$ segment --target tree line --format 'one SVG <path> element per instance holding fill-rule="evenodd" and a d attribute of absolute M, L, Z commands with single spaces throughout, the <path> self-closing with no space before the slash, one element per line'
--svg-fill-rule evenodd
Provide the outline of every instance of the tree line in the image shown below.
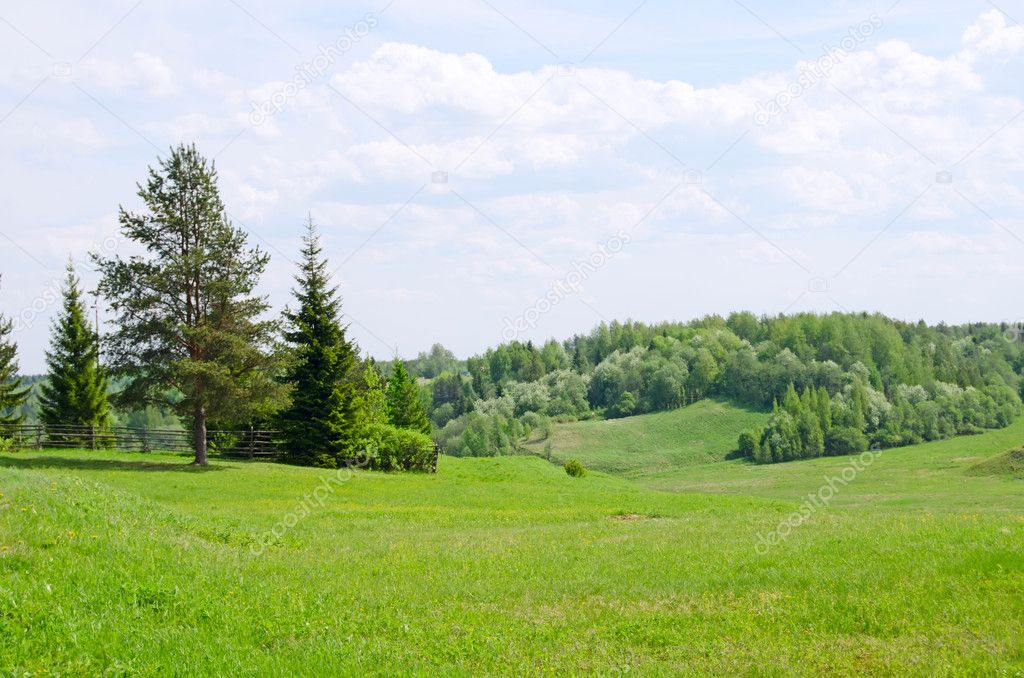
<path fill-rule="evenodd" d="M 1019 413 L 1024 353 L 1011 327 L 995 324 L 952 326 L 902 322 L 879 315 L 842 313 L 762 317 L 743 312 L 724 317 L 712 316 L 686 323 L 608 323 L 563 342 L 509 342 L 465 361 L 458 389 L 451 384 L 454 374 L 444 376 L 444 397 L 439 401 L 432 391 L 425 393 L 438 439 L 446 453 L 476 455 L 511 452 L 527 437 L 546 433 L 551 421 L 626 416 L 672 409 L 706 397 L 716 397 L 774 412 L 765 431 L 749 432 L 740 448 L 762 461 L 779 461 L 823 454 L 843 454 L 876 445 L 888 448 L 1005 426 Z M 819 416 L 816 427 L 808 414 L 812 410 Z M 442 354 L 436 349 L 419 361 Z"/>
<path fill-rule="evenodd" d="M 284 462 L 333 468 L 354 463 L 380 469 L 427 469 L 433 460 L 431 429 L 414 379 L 397 359 L 388 376 L 371 358 L 364 358 L 346 332 L 337 288 L 332 286 L 316 229 L 309 219 L 294 294 L 295 309 L 287 308 L 281 319 L 272 318 L 267 300 L 256 291 L 270 257 L 258 248 L 249 246 L 247 233 L 230 223 L 218 189 L 216 168 L 192 146 L 180 145 L 150 169 L 137 194 L 147 209 L 141 213 L 119 208 L 120 233 L 141 253 L 126 257 L 91 255 L 100 277 L 97 291 L 111 307 L 111 330 L 101 339 L 88 324 L 79 281 L 69 263 L 61 312 L 53 325 L 51 345 L 46 355 L 48 374 L 39 394 L 42 421 L 48 424 L 102 426 L 109 424 L 112 405 L 125 408 L 164 407 L 191 422 L 196 464 L 208 464 L 207 429 L 211 421 L 226 428 L 248 425 L 276 426 L 282 431 Z M 20 382 L 11 322 L 0 318 L 0 427 L 9 429 L 19 423 L 29 390 Z"/>

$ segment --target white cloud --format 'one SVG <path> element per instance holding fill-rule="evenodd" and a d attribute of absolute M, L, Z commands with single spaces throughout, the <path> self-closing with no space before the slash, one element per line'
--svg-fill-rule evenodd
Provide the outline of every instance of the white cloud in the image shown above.
<path fill-rule="evenodd" d="M 292 77 L 292 55 L 258 27 L 231 23 L 248 18 L 228 6 L 231 53 L 206 53 L 196 25 L 167 14 L 174 42 L 126 23 L 73 72 L 70 79 L 103 102 L 106 112 L 54 76 L 0 125 L 0 180 L 17 187 L 7 206 L 17 223 L 34 224 L 42 203 L 50 224 L 75 223 L 133 200 L 131 188 L 154 153 L 132 130 L 159 142 L 195 139 L 212 156 L 246 128 L 217 160 L 229 211 L 290 255 L 308 210 L 322 226 L 332 259 L 340 263 L 382 228 L 345 267 L 346 301 L 371 300 L 352 311 L 375 330 L 405 332 L 392 317 L 419 327 L 443 316 L 454 328 L 463 309 L 493 303 L 469 328 L 542 292 L 546 281 L 619 229 L 633 229 L 691 169 L 703 172 L 700 186 L 684 184 L 634 230 L 635 240 L 614 265 L 588 282 L 588 293 L 608 316 L 644 315 L 652 319 L 748 306 L 777 313 L 807 288 L 806 274 L 785 255 L 832 274 L 893 219 L 898 220 L 849 271 L 862 287 L 836 288 L 836 298 L 850 308 L 918 308 L 917 291 L 942 299 L 955 287 L 958 255 L 974 274 L 1010 275 L 1017 242 L 954 192 L 959 189 L 995 218 L 1024 236 L 1024 225 L 1010 218 L 1024 207 L 1024 118 L 1024 91 L 1006 63 L 1018 63 L 1024 30 L 996 11 L 968 20 L 924 40 L 894 21 L 879 32 L 887 39 L 860 45 L 767 125 L 755 124 L 756 105 L 787 89 L 802 67 L 780 50 L 773 58 L 737 53 L 730 62 L 694 60 L 690 52 L 653 50 L 626 27 L 591 60 L 566 76 L 551 55 L 533 47 L 499 19 L 484 6 L 464 13 L 488 28 L 479 41 L 433 30 L 420 34 L 396 21 L 335 64 L 329 79 L 311 81 L 257 127 L 250 126 L 251 103 L 273 97 Z M 18 102 L 53 66 L 22 44 L 0 68 L 0 87 L 11 102 Z M 567 305 L 546 331 L 566 334 L 596 320 L 592 311 Z M 50 261 L 65 247 L 55 226 L 45 242 L 29 232 L 21 238 Z M 275 253 L 273 293 L 288 294 L 290 265 Z M 293 24 L 280 32 L 305 51 L 321 39 Z M 428 299 L 465 298 L 431 317 L 415 315 Z M 542 34 L 548 10 L 524 9 L 516 17 Z M 780 245 L 785 253 L 752 233 L 730 210 Z M 597 42 L 574 23 L 572 44 Z M 952 169 L 953 186 L 936 186 L 936 173 Z M 552 263 L 553 271 L 491 221 Z M 431 182 L 434 170 L 449 172 L 449 184 Z M 44 204 L 54 186 L 61 187 L 63 200 Z M 909 201 L 930 184 L 934 188 L 910 210 Z M 596 29 L 618 25 L 619 17 L 590 23 Z M 486 218 L 457 198 L 451 188 L 472 202 Z M 423 184 L 427 187 L 405 208 L 402 204 Z M 886 278 L 900 280 L 903 288 L 888 289 Z M 823 17 L 813 31 L 830 27 Z"/>
<path fill-rule="evenodd" d="M 140 90 L 153 97 L 166 98 L 179 93 L 180 89 L 172 70 L 160 56 L 139 51 L 133 54 L 130 59 L 125 61 L 93 58 L 88 58 L 80 65 L 75 67 L 74 76 L 82 79 L 87 83 L 94 83 L 100 87 L 117 91 Z"/>
<path fill-rule="evenodd" d="M 962 37 L 962 41 L 964 48 L 961 54 L 962 59 L 968 63 L 973 62 L 980 57 L 989 57 L 1004 64 L 1024 50 L 1024 28 L 1018 24 L 1007 26 L 1006 16 L 1000 10 L 994 9 L 978 17 L 976 22 L 966 29 Z"/>

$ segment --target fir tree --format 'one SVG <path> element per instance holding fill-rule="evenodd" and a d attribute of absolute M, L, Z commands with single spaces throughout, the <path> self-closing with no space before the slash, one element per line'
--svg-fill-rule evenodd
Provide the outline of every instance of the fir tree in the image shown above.
<path fill-rule="evenodd" d="M 575 348 L 572 363 L 572 367 L 577 373 L 584 374 L 589 372 L 592 367 L 588 358 L 581 350 L 578 343 Z"/>
<path fill-rule="evenodd" d="M 340 323 L 341 307 L 336 288 L 330 286 L 327 265 L 314 224 L 310 218 L 305 236 L 300 273 L 295 277 L 299 287 L 294 290 L 299 309 L 284 312 L 288 325 L 284 337 L 295 349 L 295 361 L 284 380 L 293 387 L 292 405 L 279 415 L 279 425 L 284 435 L 285 460 L 294 464 L 336 467 L 355 458 L 363 422 L 360 413 L 360 398 L 353 378 L 357 361 L 355 345 L 346 338 L 346 329 Z"/>
<path fill-rule="evenodd" d="M 17 348 L 15 343 L 8 338 L 13 330 L 13 323 L 0 315 L 0 436 L 10 433 L 10 429 L 21 423 L 22 417 L 20 409 L 27 399 L 30 389 L 21 387 L 21 381 L 18 377 Z"/>
<path fill-rule="evenodd" d="M 824 387 L 819 387 L 815 393 L 815 409 L 819 422 L 820 427 L 825 434 L 832 428 L 831 400 L 827 391 Z"/>
<path fill-rule="evenodd" d="M 63 311 L 54 323 L 50 350 L 46 354 L 48 380 L 40 389 L 40 414 L 43 422 L 50 426 L 70 425 L 75 426 L 107 426 L 110 422 L 110 409 L 107 396 L 108 384 L 105 371 L 99 364 L 98 337 L 89 326 L 78 279 L 69 260 L 63 293 Z"/>
<path fill-rule="evenodd" d="M 387 396 L 389 420 L 392 425 L 399 428 L 405 428 L 421 432 L 429 435 L 431 431 L 431 425 L 424 410 L 415 381 L 408 372 L 401 360 L 396 359 L 394 363 L 392 373 L 388 382 Z"/>

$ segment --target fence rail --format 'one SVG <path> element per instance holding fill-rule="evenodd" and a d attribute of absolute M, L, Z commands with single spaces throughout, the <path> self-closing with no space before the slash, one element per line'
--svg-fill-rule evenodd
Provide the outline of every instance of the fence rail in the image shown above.
<path fill-rule="evenodd" d="M 48 449 L 113 449 L 130 452 L 157 452 L 190 453 L 194 449 L 192 432 L 179 429 L 158 429 L 127 427 L 103 427 L 35 424 L 31 425 L 20 425 L 0 430 L 0 435 L 11 439 L 15 448 Z M 211 454 L 222 456 L 273 459 L 280 456 L 281 433 L 277 431 L 245 430 L 209 430 L 206 435 Z M 428 472 L 436 474 L 440 447 L 435 445 Z"/>
<path fill-rule="evenodd" d="M 157 429 L 126 427 L 100 427 L 38 424 L 34 425 L 21 425 L 4 432 L 5 437 L 10 437 L 16 447 L 40 449 L 55 448 L 113 449 L 137 452 L 165 452 L 186 453 L 193 450 L 193 436 L 190 431 L 171 429 Z M 279 433 L 275 431 L 244 430 L 234 431 L 210 430 L 207 434 L 207 441 L 212 453 L 222 455 L 255 458 L 271 458 L 279 455 Z"/>

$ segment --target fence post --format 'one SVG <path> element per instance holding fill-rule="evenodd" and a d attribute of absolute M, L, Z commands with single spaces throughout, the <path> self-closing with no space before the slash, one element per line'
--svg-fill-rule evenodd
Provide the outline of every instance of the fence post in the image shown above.
<path fill-rule="evenodd" d="M 145 454 L 151 452 L 148 433 L 148 427 L 144 426 L 142 428 L 142 450 Z"/>

